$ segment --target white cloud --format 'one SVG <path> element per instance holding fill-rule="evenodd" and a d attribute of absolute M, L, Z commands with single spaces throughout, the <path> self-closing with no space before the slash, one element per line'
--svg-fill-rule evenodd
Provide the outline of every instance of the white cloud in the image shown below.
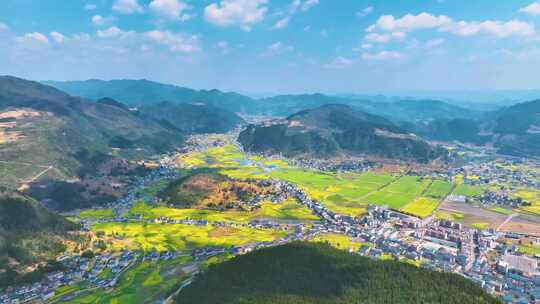
<path fill-rule="evenodd" d="M 155 30 L 144 33 L 148 39 L 165 46 L 172 52 L 188 53 L 192 53 L 200 51 L 200 46 L 199 37 L 195 35 L 188 36 L 182 33 L 174 33 L 167 31 L 161 31 Z"/>
<path fill-rule="evenodd" d="M 293 0 L 287 12 L 285 17 L 283 17 L 276 22 L 272 28 L 273 29 L 282 29 L 286 27 L 295 14 L 297 14 L 299 11 L 304 12 L 319 4 L 319 0 L 307 0 L 303 2 L 300 0 Z"/>
<path fill-rule="evenodd" d="M 97 5 L 89 3 L 85 5 L 84 8 L 86 10 L 95 10 L 97 9 Z"/>
<path fill-rule="evenodd" d="M 112 7 L 112 10 L 125 14 L 140 13 L 144 12 L 142 7 L 138 2 L 138 0 L 116 0 Z"/>
<path fill-rule="evenodd" d="M 373 45 L 368 43 L 363 43 L 361 46 L 362 49 L 369 49 L 373 47 Z"/>
<path fill-rule="evenodd" d="M 365 60 L 372 61 L 379 61 L 393 59 L 397 59 L 402 57 L 401 53 L 393 51 L 381 51 L 377 53 L 363 53 L 361 57 Z"/>
<path fill-rule="evenodd" d="M 278 55 L 286 52 L 291 51 L 294 49 L 292 46 L 288 46 L 280 42 L 275 42 L 267 47 L 260 55 L 262 57 L 270 57 Z"/>
<path fill-rule="evenodd" d="M 540 2 L 534 2 L 529 5 L 521 8 L 520 7 L 520 12 L 533 16 L 537 16 L 540 15 Z"/>
<path fill-rule="evenodd" d="M 449 25 L 444 26 L 440 30 L 444 32 L 449 32 L 459 36 L 471 36 L 479 34 L 485 34 L 500 38 L 504 38 L 512 36 L 531 36 L 535 34 L 535 26 L 529 23 L 517 20 L 512 20 L 507 22 L 493 21 L 487 20 L 489 21 L 477 22 L 469 22 L 463 21 L 455 22 Z"/>
<path fill-rule="evenodd" d="M 39 32 L 34 32 L 32 33 L 27 33 L 23 36 L 19 37 L 16 38 L 17 41 L 22 42 L 33 42 L 31 41 L 42 43 L 47 43 L 50 41 L 49 40 L 46 36 Z"/>
<path fill-rule="evenodd" d="M 393 32 L 400 31 L 405 33 L 425 29 L 435 29 L 442 32 L 447 32 L 459 36 L 471 36 L 479 34 L 483 34 L 492 36 L 496 38 L 504 38 L 512 36 L 533 36 L 536 32 L 533 24 L 518 20 L 513 20 L 505 22 L 489 20 L 483 21 L 453 21 L 450 17 L 443 15 L 435 16 L 424 12 L 417 15 L 408 14 L 398 19 L 391 15 L 380 16 L 376 23 L 370 26 L 365 30 L 369 33 L 386 32 Z"/>
<path fill-rule="evenodd" d="M 303 11 L 307 11 L 313 7 L 319 4 L 319 0 L 306 0 L 303 4 L 302 2 L 301 9 Z"/>
<path fill-rule="evenodd" d="M 453 20 L 445 15 L 435 16 L 424 12 L 417 15 L 408 14 L 402 17 L 397 19 L 391 15 L 386 15 L 380 16 L 375 24 L 368 27 L 367 31 L 372 32 L 378 29 L 385 31 L 401 31 L 406 32 L 421 29 L 425 29 L 436 28 L 450 24 Z"/>
<path fill-rule="evenodd" d="M 357 16 L 360 17 L 364 17 L 372 13 L 374 9 L 374 7 L 373 6 L 369 6 L 356 13 Z"/>
<path fill-rule="evenodd" d="M 3 23 L 0 22 L 0 32 L 5 31 L 6 31 L 10 28 L 9 27 L 7 24 Z"/>
<path fill-rule="evenodd" d="M 111 24 L 114 19 L 112 16 L 106 17 L 104 17 L 100 15 L 94 15 L 91 19 L 92 23 L 95 25 L 99 26 L 103 26 Z"/>
<path fill-rule="evenodd" d="M 98 30 L 96 34 L 100 38 L 121 38 L 121 39 L 126 37 L 130 34 L 131 34 L 135 33 L 133 32 L 127 31 L 129 32 L 124 31 L 117 27 L 113 26 L 103 30 Z"/>
<path fill-rule="evenodd" d="M 281 29 L 287 27 L 288 24 L 291 19 L 291 16 L 287 16 L 277 21 L 272 28 L 275 29 Z"/>
<path fill-rule="evenodd" d="M 50 33 L 51 38 L 56 42 L 61 44 L 62 43 L 66 40 L 66 37 L 61 33 L 54 31 Z"/>
<path fill-rule="evenodd" d="M 354 63 L 353 60 L 350 59 L 345 57 L 340 56 L 338 57 L 337 57 L 330 63 L 324 65 L 323 67 L 325 68 L 334 69 L 338 69 L 346 67 L 351 65 Z"/>
<path fill-rule="evenodd" d="M 205 19 L 209 22 L 219 26 L 239 25 L 244 31 L 250 31 L 252 25 L 256 24 L 264 20 L 266 14 L 269 9 L 265 6 L 269 0 L 223 0 L 218 3 L 213 3 L 205 7 L 204 12 Z"/>
<path fill-rule="evenodd" d="M 444 43 L 446 41 L 443 39 L 431 39 L 433 40 L 429 40 L 424 43 L 424 47 L 427 48 L 433 48 L 438 46 Z"/>
<path fill-rule="evenodd" d="M 406 34 L 403 32 L 393 32 L 391 33 L 386 34 L 372 33 L 368 33 L 364 38 L 366 41 L 371 42 L 381 43 L 385 43 L 389 42 L 393 40 L 401 41 L 406 38 Z"/>
<path fill-rule="evenodd" d="M 191 6 L 187 4 L 180 0 L 154 0 L 149 4 L 149 8 L 155 13 L 161 16 L 173 19 L 179 19 L 185 21 L 191 18 L 191 15 L 184 12 L 191 9 Z"/>

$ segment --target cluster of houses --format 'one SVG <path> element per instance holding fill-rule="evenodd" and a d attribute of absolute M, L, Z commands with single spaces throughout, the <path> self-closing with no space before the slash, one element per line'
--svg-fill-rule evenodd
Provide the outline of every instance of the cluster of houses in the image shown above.
<path fill-rule="evenodd" d="M 116 284 L 118 276 L 125 270 L 135 263 L 140 253 L 132 251 L 124 251 L 118 254 L 101 254 L 93 257 L 73 256 L 62 256 L 57 259 L 63 265 L 66 270 L 50 273 L 41 281 L 30 285 L 13 288 L 9 288 L 0 293 L 0 304 L 30 303 L 35 303 L 46 302 L 54 297 L 58 289 L 64 286 L 72 285 L 83 281 L 88 284 L 88 288 L 97 287 L 112 287 Z"/>

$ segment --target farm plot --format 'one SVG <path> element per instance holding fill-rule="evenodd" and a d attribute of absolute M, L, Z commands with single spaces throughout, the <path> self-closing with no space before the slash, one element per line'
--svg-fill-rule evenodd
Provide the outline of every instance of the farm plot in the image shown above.
<path fill-rule="evenodd" d="M 109 242 L 108 247 L 114 250 L 126 249 L 149 251 L 186 250 L 206 246 L 222 246 L 227 247 L 255 242 L 271 241 L 285 236 L 286 232 L 267 229 L 254 229 L 246 227 L 214 227 L 209 225 L 203 226 L 197 226 L 177 224 L 146 223 L 134 222 L 129 222 L 127 223 L 99 223 L 92 226 L 92 231 L 103 234 L 107 237 Z"/>
<path fill-rule="evenodd" d="M 430 183 L 430 179 L 425 179 L 415 176 L 404 176 L 394 182 L 383 188 L 381 190 L 366 197 L 365 200 L 371 203 L 379 205 L 386 205 L 390 208 L 397 210 L 414 201 L 423 193 L 425 189 Z"/>

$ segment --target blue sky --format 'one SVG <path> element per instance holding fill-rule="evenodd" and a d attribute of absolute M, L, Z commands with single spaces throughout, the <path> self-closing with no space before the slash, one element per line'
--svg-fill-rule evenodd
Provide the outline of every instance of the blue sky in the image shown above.
<path fill-rule="evenodd" d="M 0 73 L 38 80 L 61 80 L 143 78 L 195 88 L 214 88 L 247 92 L 271 92 L 275 93 L 320 92 L 382 93 L 394 91 L 430 90 L 539 89 L 537 73 L 540 68 L 540 2 L 515 0 L 509 1 L 479 0 L 371 1 L 349 0 L 47 0 L 2 0 L 0 4 Z"/>

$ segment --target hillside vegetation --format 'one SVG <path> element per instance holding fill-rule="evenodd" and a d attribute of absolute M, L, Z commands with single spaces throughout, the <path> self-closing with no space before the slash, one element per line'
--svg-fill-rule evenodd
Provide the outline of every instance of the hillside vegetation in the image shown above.
<path fill-rule="evenodd" d="M 28 280 L 41 274 L 23 275 L 18 272 L 25 265 L 45 262 L 54 259 L 56 255 L 65 250 L 64 243 L 68 231 L 76 229 L 76 225 L 49 211 L 30 198 L 16 194 L 0 193 L 0 287 L 18 282 L 22 280 Z"/>
<path fill-rule="evenodd" d="M 485 293 L 479 286 L 457 275 L 430 271 L 406 264 L 393 261 L 376 261 L 336 249 L 324 244 L 291 243 L 287 245 L 265 249 L 240 256 L 226 262 L 214 265 L 195 279 L 192 284 L 182 290 L 177 298 L 176 303 L 183 304 L 195 303 L 199 304 L 266 303 L 292 304 L 311 303 L 323 304 L 346 303 L 456 303 L 463 304 L 500 303 Z"/>
<path fill-rule="evenodd" d="M 325 105 L 314 109 L 301 111 L 288 117 L 286 120 L 250 126 L 240 134 L 239 140 L 248 151 L 280 153 L 291 156 L 302 154 L 312 154 L 320 156 L 330 156 L 343 152 L 366 154 L 389 158 L 410 159 L 422 162 L 426 162 L 443 155 L 444 151 L 430 145 L 422 139 L 399 128 L 389 121 L 381 117 L 356 110 L 346 105 Z"/>
<path fill-rule="evenodd" d="M 169 102 L 163 102 L 155 104 L 145 105 L 139 108 L 141 112 L 157 119 L 163 120 L 168 122 L 187 133 L 224 133 L 233 129 L 238 125 L 245 123 L 243 119 L 233 112 L 228 110 L 202 104 L 177 104 Z"/>
<path fill-rule="evenodd" d="M 163 199 L 169 204 L 182 208 L 196 208 L 201 209 L 224 210 L 230 209 L 239 210 L 249 210 L 250 207 L 244 203 L 253 199 L 258 195 L 264 195 L 272 190 L 268 187 L 260 186 L 254 182 L 238 181 L 218 173 L 211 169 L 204 169 L 191 172 L 169 184 L 158 196 Z"/>

